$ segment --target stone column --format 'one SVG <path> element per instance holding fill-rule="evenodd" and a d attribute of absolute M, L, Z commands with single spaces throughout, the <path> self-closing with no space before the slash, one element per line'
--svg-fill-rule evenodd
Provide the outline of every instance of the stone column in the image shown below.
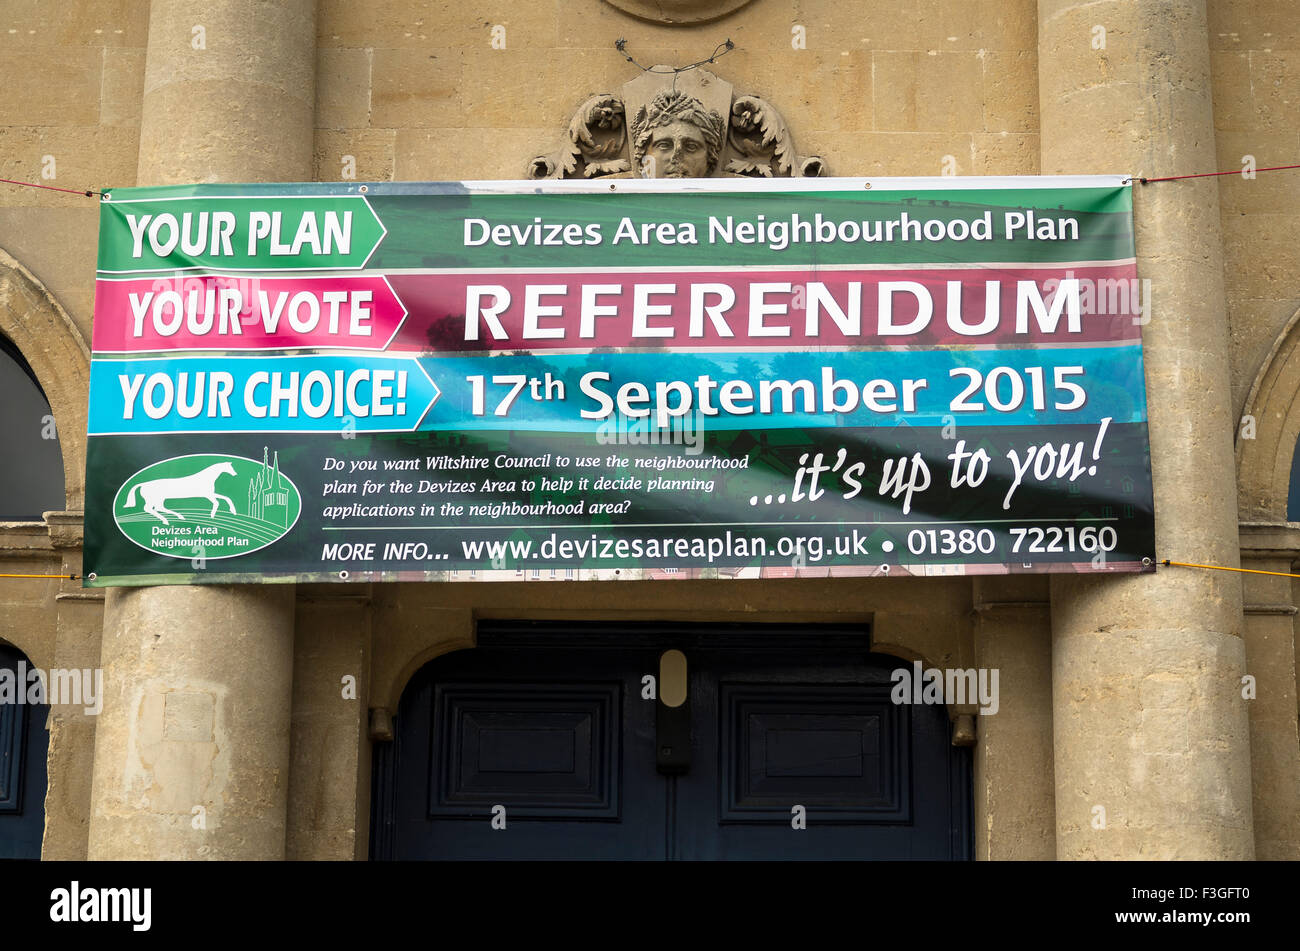
<path fill-rule="evenodd" d="M 976 854 L 978 860 L 1044 861 L 1056 857 L 1055 800 L 1053 757 L 1051 648 L 1048 582 L 1043 576 L 1021 575 L 1008 577 L 976 576 L 973 580 L 975 623 L 975 667 L 998 672 L 997 713 L 975 715 L 976 741 L 974 762 Z"/>
<path fill-rule="evenodd" d="M 1232 573 L 1169 567 L 1154 575 L 1111 577 L 1055 575 L 1052 580 L 1054 750 L 1058 858 L 1247 859 L 1254 857 L 1249 732 L 1240 679 L 1245 672 L 1241 580 Z M 1229 405 L 1228 339 L 1217 185 L 1214 178 L 1134 186 L 1139 276 L 1150 281 L 1150 322 L 1144 329 L 1158 558 L 1233 566 L 1238 564 L 1235 475 Z M 1039 0 L 1039 75 L 1043 173 L 1126 173 L 1156 178 L 1216 168 L 1205 0 Z"/>
<path fill-rule="evenodd" d="M 106 697 L 96 734 L 89 859 L 283 859 L 285 855 L 293 656 L 294 586 L 192 586 L 110 589 L 106 604 L 102 652 Z M 138 166 L 138 184 L 310 180 L 312 173 L 316 5 L 310 0 L 152 0 Z"/>

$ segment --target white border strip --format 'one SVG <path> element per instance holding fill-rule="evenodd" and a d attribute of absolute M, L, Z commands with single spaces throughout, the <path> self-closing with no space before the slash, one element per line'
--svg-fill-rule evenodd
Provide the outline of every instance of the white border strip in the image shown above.
<path fill-rule="evenodd" d="M 895 191 L 938 190 L 1103 188 L 1131 187 L 1131 175 L 1007 176 L 854 177 L 755 179 L 738 178 L 672 179 L 622 179 L 511 181 L 470 180 L 456 183 L 472 194 L 614 193 L 752 192 Z M 383 194 L 382 182 L 376 194 Z"/>
<path fill-rule="evenodd" d="M 770 179 L 739 177 L 692 179 L 620 179 L 604 178 L 589 180 L 480 180 L 419 182 L 313 183 L 291 182 L 267 184 L 267 192 L 255 195 L 221 194 L 112 198 L 115 189 L 109 189 L 103 200 L 107 203 L 233 199 L 352 197 L 374 197 L 396 195 L 514 195 L 627 193 L 753 193 L 941 190 L 946 191 L 1132 187 L 1132 175 L 1014 176 L 843 177 Z M 277 192 L 275 188 L 306 188 L 304 192 Z M 138 191 L 158 189 L 142 187 Z"/>

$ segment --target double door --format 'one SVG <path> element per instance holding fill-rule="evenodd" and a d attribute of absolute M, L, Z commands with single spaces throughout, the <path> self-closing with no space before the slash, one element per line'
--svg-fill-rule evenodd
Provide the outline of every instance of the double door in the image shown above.
<path fill-rule="evenodd" d="M 866 651 L 863 631 L 666 626 L 498 625 L 481 629 L 478 647 L 440 657 L 416 674 L 405 692 L 395 722 L 395 741 L 376 745 L 371 854 L 393 859 L 962 859 L 971 856 L 969 751 L 952 748 L 947 714 L 942 707 L 896 705 L 890 701 L 890 673 L 904 662 Z"/>

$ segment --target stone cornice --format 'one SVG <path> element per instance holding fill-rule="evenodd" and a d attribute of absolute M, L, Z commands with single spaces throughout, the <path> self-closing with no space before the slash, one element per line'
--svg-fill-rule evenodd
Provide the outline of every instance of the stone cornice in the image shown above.
<path fill-rule="evenodd" d="M 1274 522 L 1240 522 L 1239 527 L 1239 536 L 1241 553 L 1244 558 L 1281 558 L 1300 559 L 1300 523 Z"/>
<path fill-rule="evenodd" d="M 84 511 L 52 511 L 44 513 L 44 519 L 52 545 L 57 549 L 81 549 L 84 542 Z"/>
<path fill-rule="evenodd" d="M 0 522 L 0 555 L 7 557 L 49 557 L 55 553 L 48 532 L 45 522 Z"/>

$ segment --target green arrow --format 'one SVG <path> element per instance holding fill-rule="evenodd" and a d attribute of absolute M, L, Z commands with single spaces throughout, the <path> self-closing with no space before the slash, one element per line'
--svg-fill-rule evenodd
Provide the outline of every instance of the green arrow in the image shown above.
<path fill-rule="evenodd" d="M 364 196 L 218 196 L 135 199 L 115 196 L 101 204 L 98 268 L 101 273 L 195 270 L 250 271 L 357 269 L 363 267 L 387 232 Z"/>

